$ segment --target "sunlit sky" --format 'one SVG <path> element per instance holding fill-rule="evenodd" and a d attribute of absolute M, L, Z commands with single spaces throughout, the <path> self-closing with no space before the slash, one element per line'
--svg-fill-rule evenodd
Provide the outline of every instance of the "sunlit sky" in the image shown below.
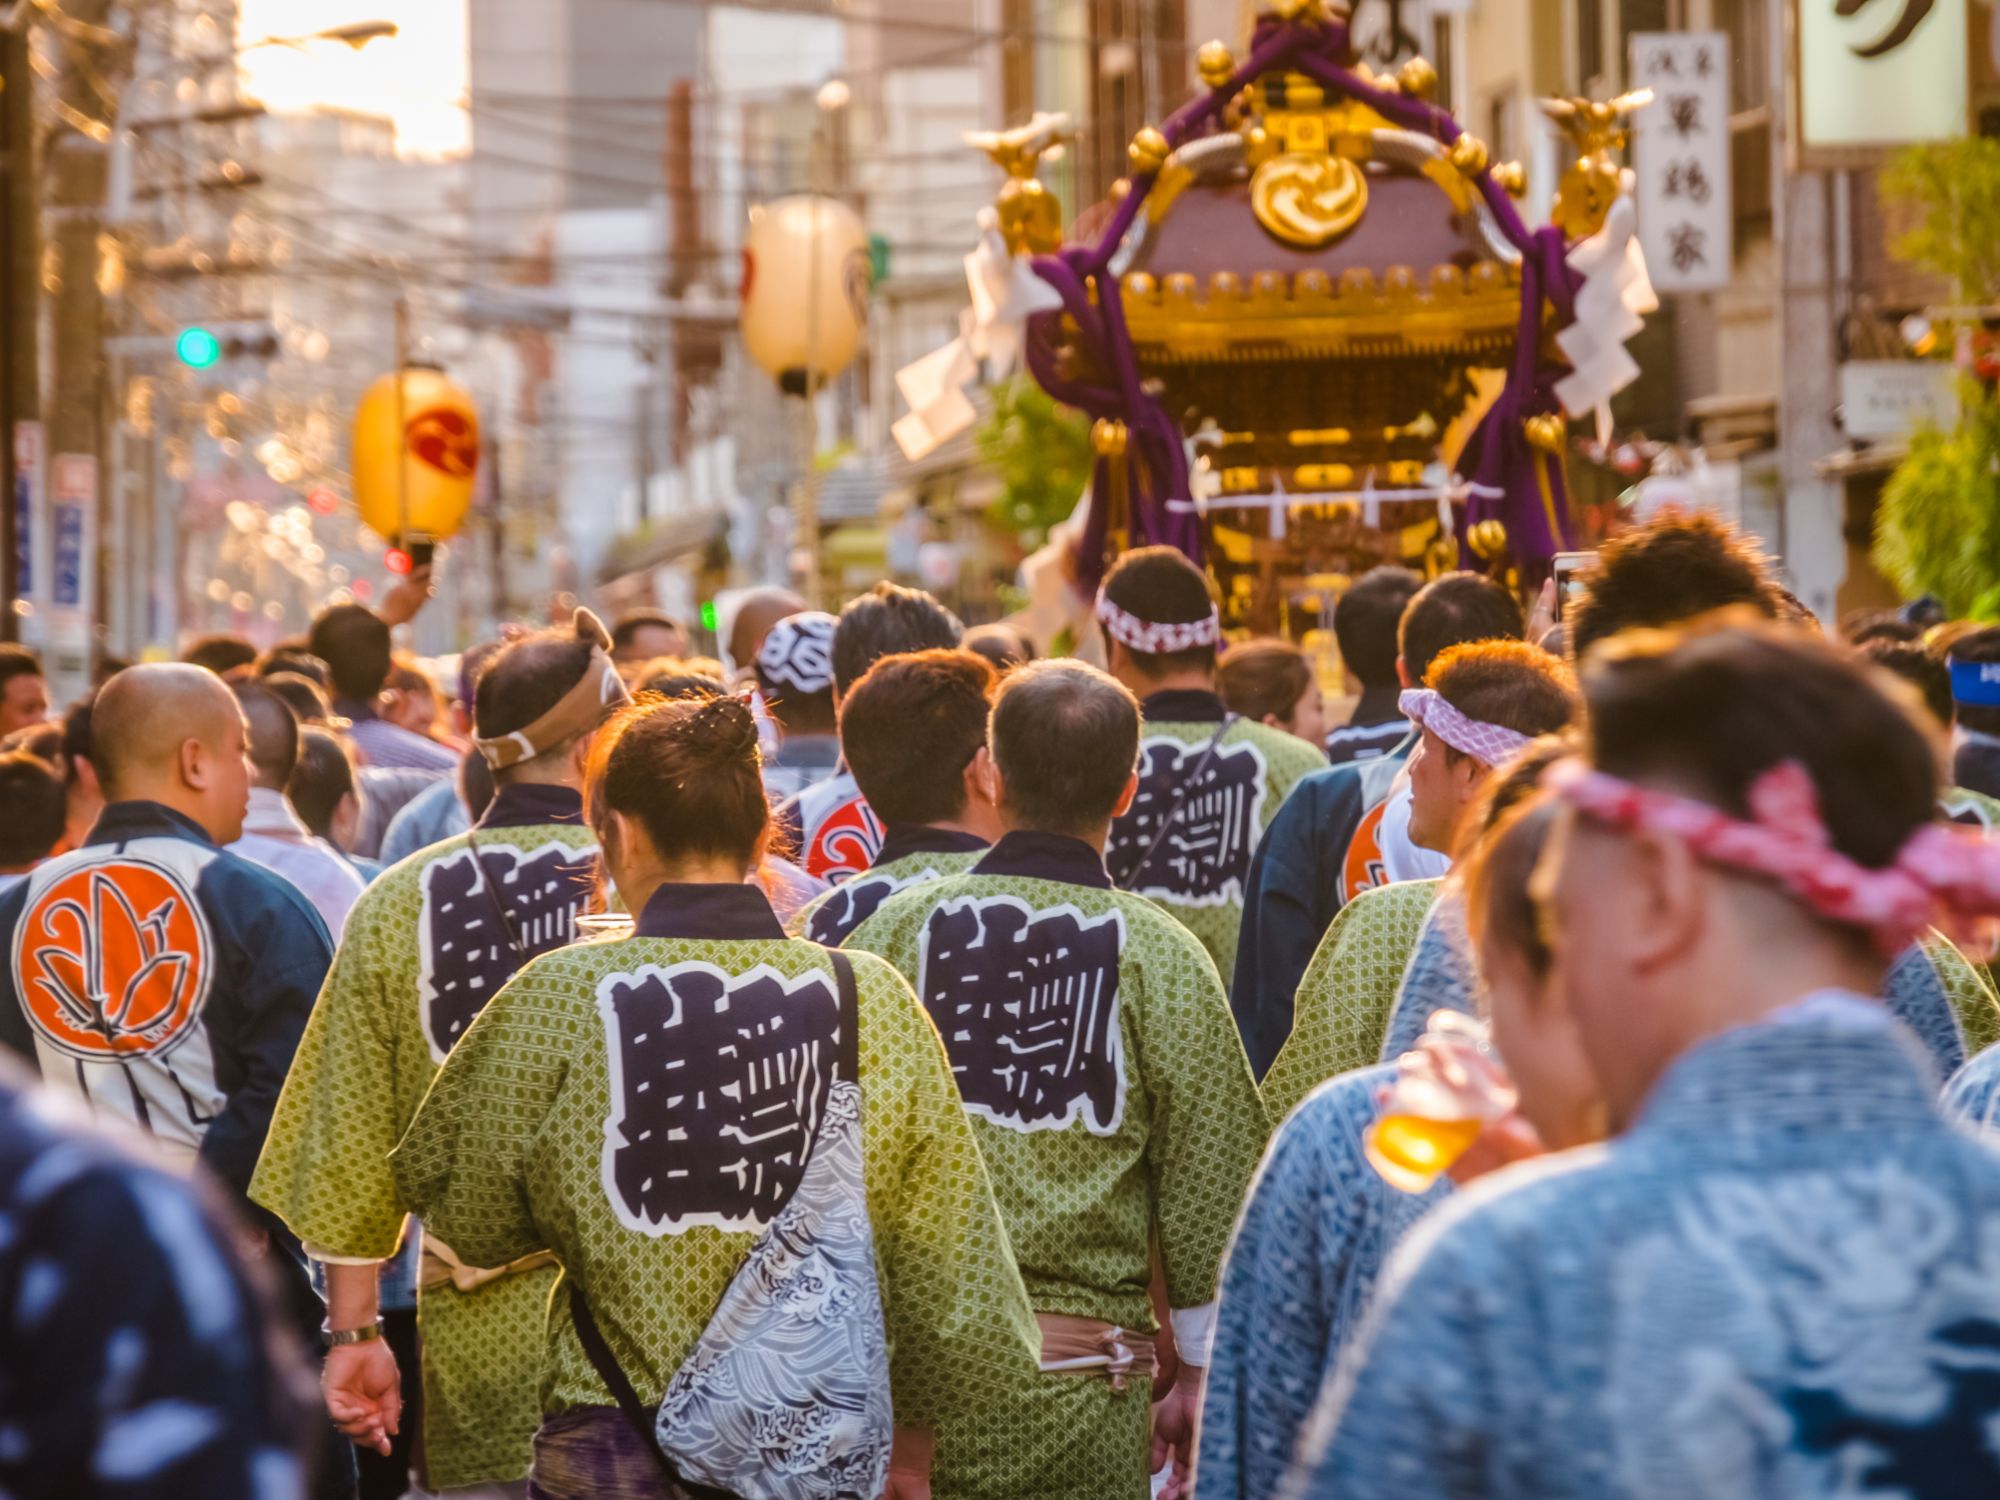
<path fill-rule="evenodd" d="M 371 42 L 359 53 L 340 43 L 312 43 L 303 51 L 282 47 L 261 47 L 244 53 L 242 65 L 248 92 L 276 111 L 301 110 L 327 105 L 387 115 L 396 121 L 400 149 L 404 154 L 437 155 L 463 151 L 469 144 L 469 120 L 461 105 L 468 83 L 466 0 L 240 0 L 239 40 L 243 45 L 268 36 L 296 37 L 332 27 L 372 21 L 394 21 L 400 34 Z"/>

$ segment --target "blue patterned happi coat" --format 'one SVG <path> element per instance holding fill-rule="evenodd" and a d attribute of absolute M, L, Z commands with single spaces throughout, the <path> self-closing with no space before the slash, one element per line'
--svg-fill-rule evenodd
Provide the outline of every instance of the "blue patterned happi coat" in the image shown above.
<path fill-rule="evenodd" d="M 1358 1329 L 1382 1267 L 1409 1227 L 1453 1190 L 1447 1178 L 1421 1196 L 1390 1188 L 1366 1161 L 1361 1140 L 1378 1113 L 1377 1093 L 1394 1079 L 1393 1067 L 1372 1067 L 1340 1075 L 1307 1097 L 1281 1127 L 1259 1172 L 1229 1253 L 1199 1434 L 1195 1481 L 1197 1500 L 1263 1500 L 1272 1493 L 1291 1461 L 1296 1438 L 1337 1355 Z"/>
<path fill-rule="evenodd" d="M 1869 1001 L 1821 994 L 1764 1023 L 1714 1037 L 1680 1058 L 1658 1083 L 1635 1124 L 1615 1142 L 1502 1173 L 1461 1192 L 1422 1223 L 1394 1255 L 1366 1324 L 1322 1394 L 1281 1495 L 1297 1497 L 1492 1497 L 1496 1500 L 1787 1500 L 1841 1496 L 1927 1500 L 2000 1494 L 2000 1154 L 1944 1122 L 1923 1053 Z"/>

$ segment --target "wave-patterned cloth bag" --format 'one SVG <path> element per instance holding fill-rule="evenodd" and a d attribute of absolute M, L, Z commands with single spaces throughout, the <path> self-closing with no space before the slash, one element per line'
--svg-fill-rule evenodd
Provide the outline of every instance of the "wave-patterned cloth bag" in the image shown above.
<path fill-rule="evenodd" d="M 675 1375 L 657 1412 L 656 1435 L 685 1477 L 754 1500 L 875 1500 L 885 1486 L 893 1429 L 886 1335 L 862 1176 L 859 1087 L 845 1079 L 832 1084 L 810 1161 L 797 1189 L 736 1274 L 692 1354 Z"/>
<path fill-rule="evenodd" d="M 673 1378 L 656 1412 L 646 1413 L 609 1351 L 572 1282 L 571 1312 L 586 1353 L 634 1426 L 649 1443 L 674 1491 L 709 1500 L 877 1500 L 886 1481 L 894 1433 L 887 1342 L 864 1185 L 855 982 L 849 958 L 834 952 L 840 1014 L 835 1073 L 802 1179 L 732 1279 L 696 1346 Z"/>

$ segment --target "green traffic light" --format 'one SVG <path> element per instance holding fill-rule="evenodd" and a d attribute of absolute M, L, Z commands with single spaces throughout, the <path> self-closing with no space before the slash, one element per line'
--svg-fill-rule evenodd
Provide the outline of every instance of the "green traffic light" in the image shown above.
<path fill-rule="evenodd" d="M 223 355 L 221 341 L 208 329 L 196 326 L 181 331 L 176 343 L 176 353 L 181 362 L 194 369 L 206 369 L 215 365 Z"/>
<path fill-rule="evenodd" d="M 713 633 L 717 628 L 717 613 L 715 604 L 712 599 L 701 603 L 699 612 L 701 627 Z"/>

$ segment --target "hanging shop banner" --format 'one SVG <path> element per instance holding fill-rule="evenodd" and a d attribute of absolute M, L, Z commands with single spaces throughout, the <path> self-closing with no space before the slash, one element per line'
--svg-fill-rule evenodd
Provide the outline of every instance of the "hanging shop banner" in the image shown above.
<path fill-rule="evenodd" d="M 38 548 L 43 524 L 44 464 L 44 434 L 41 422 L 24 420 L 14 423 L 13 441 L 16 566 L 16 595 L 22 605 L 21 636 L 32 643 L 41 639 L 41 622 L 37 616 L 42 603 L 42 571 L 38 564 Z"/>
<path fill-rule="evenodd" d="M 1793 0 L 1797 165 L 1809 169 L 1869 163 L 1886 147 L 1965 136 L 1969 122 L 1969 0 Z"/>
<path fill-rule="evenodd" d="M 1654 100 L 1639 112 L 1633 151 L 1639 236 L 1651 282 L 1659 293 L 1706 291 L 1725 286 L 1731 280 L 1733 247 L 1728 39 L 1720 32 L 1633 33 L 1630 43 L 1633 86 L 1652 89 Z"/>
<path fill-rule="evenodd" d="M 51 460 L 48 514 L 47 642 L 45 664 L 51 701 L 69 703 L 86 694 L 91 686 L 91 652 L 96 557 L 97 459 L 92 455 L 58 454 Z"/>

